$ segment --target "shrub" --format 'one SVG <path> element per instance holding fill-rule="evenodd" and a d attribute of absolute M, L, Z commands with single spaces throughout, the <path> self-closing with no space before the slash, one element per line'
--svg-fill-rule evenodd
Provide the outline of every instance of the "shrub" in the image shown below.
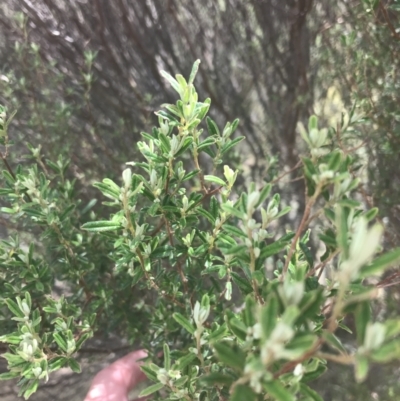
<path fill-rule="evenodd" d="M 198 67 L 197 61 L 187 82 L 181 75 L 162 74 L 181 97 L 175 105 L 168 104 L 158 113 L 159 126 L 150 133 L 142 133 L 143 141 L 136 144 L 144 158 L 122 171 L 122 186 L 107 178 L 95 185 L 108 200 L 104 204 L 114 210 L 108 219 L 99 220 L 93 210 L 94 201 L 82 207 L 72 181 L 66 178 L 67 162 L 42 161 L 39 148 L 30 147 L 35 163 L 29 168 L 17 167 L 15 174 L 7 163 L 8 141 L 5 110 L 1 111 L 2 158 L 8 168 L 3 173 L 4 185 L 0 193 L 10 204 L 1 211 L 19 222 L 25 237 L 20 240 L 15 236 L 1 242 L 0 285 L 0 313 L 4 320 L 12 318 L 5 326 L 0 341 L 7 343 L 10 350 L 3 355 L 8 361 L 9 372 L 2 374 L 1 379 L 18 378 L 21 392 L 27 399 L 51 372 L 65 366 L 79 372 L 79 365 L 74 356 L 93 333 L 116 329 L 133 340 L 140 338 L 142 346 L 149 350 L 149 360 L 142 368 L 152 383 L 141 395 L 158 394 L 154 399 L 217 400 L 322 400 L 307 384 L 327 370 L 327 361 L 354 365 L 356 381 L 365 380 L 370 362 L 388 362 L 400 356 L 400 320 L 374 321 L 371 312 L 371 302 L 378 294 L 372 278 L 400 259 L 400 249 L 381 254 L 379 245 L 383 229 L 379 224 L 370 224 L 378 210 L 367 210 L 356 200 L 357 168 L 351 149 L 355 149 L 351 131 L 357 120 L 352 111 L 337 130 L 319 129 L 316 117 L 310 117 L 308 129 L 299 128 L 309 152 L 301 160 L 307 190 L 304 214 L 297 229 L 279 235 L 279 218 L 291 209 L 280 205 L 280 197 L 270 182 L 259 189 L 251 183 L 247 193 L 236 194 L 234 184 L 239 172 L 222 163 L 224 156 L 243 138 L 232 136 L 239 122 L 228 123 L 221 131 L 206 115 L 211 101 L 199 102 L 193 83 Z M 349 352 L 336 334 L 339 328 L 347 329 L 344 319 L 347 314 L 354 314 L 356 347 Z M 318 258 L 310 249 L 309 240 L 311 233 L 318 237 L 324 254 Z M 56 278 L 64 283 L 65 295 L 59 296 L 54 292 Z M 36 253 L 31 236 L 41 236 Z M 272 256 L 278 259 L 275 271 L 270 270 Z M 199 126 L 205 119 L 208 135 Z M 331 272 L 325 279 L 323 274 L 329 267 Z"/>

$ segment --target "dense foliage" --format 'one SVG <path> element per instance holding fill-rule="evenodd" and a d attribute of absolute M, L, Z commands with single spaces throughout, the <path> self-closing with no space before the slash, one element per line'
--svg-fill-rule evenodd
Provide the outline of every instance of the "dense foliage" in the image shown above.
<path fill-rule="evenodd" d="M 319 128 L 317 117 L 311 116 L 308 127 L 298 126 L 307 150 L 301 158 L 301 175 L 306 187 L 305 209 L 298 226 L 281 234 L 279 218 L 290 212 L 290 207 L 282 205 L 275 181 L 260 187 L 252 182 L 246 192 L 238 193 L 233 188 L 240 171 L 224 163 L 224 159 L 243 138 L 234 134 L 240 121 L 227 122 L 223 129 L 206 116 L 211 100 L 199 101 L 193 82 L 199 66 L 196 62 L 188 79 L 162 72 L 164 78 L 180 96 L 176 104 L 166 104 L 156 113 L 160 124 L 137 143 L 142 160 L 127 163 L 120 185 L 108 177 L 93 185 L 108 199 L 103 204 L 110 209 L 109 219 L 98 217 L 92 209 L 95 201 L 82 205 L 74 182 L 66 177 L 68 162 L 42 160 L 39 148 L 30 147 L 34 163 L 13 170 L 7 160 L 10 146 L 8 132 L 10 121 L 5 109 L 1 110 L 1 136 L 5 166 L 1 194 L 9 204 L 1 210 L 33 236 L 25 238 L 12 237 L 1 242 L 0 285 L 0 314 L 8 322 L 0 339 L 10 346 L 4 355 L 9 365 L 9 372 L 1 375 L 1 379 L 20 378 L 20 391 L 27 399 L 51 372 L 65 366 L 80 371 L 75 355 L 85 341 L 106 325 L 118 328 L 134 341 L 140 332 L 141 345 L 149 350 L 149 359 L 142 369 L 153 383 L 142 394 L 155 394 L 155 399 L 218 400 L 322 400 L 308 383 L 325 372 L 327 361 L 354 366 L 356 381 L 365 380 L 370 364 L 387 362 L 399 358 L 400 319 L 375 320 L 371 314 L 371 302 L 377 295 L 376 276 L 400 259 L 400 249 L 382 253 L 381 240 L 384 226 L 373 222 L 378 209 L 367 209 L 357 198 L 358 172 L 363 173 L 357 127 L 361 121 L 352 109 L 335 128 Z M 338 329 L 348 329 L 343 318 L 354 315 L 356 347 L 347 349 L 336 334 Z M 309 237 L 318 238 L 318 256 L 310 251 Z M 56 282 L 63 282 L 63 296 L 54 292 Z M 34 236 L 40 236 L 40 252 L 35 251 Z"/>

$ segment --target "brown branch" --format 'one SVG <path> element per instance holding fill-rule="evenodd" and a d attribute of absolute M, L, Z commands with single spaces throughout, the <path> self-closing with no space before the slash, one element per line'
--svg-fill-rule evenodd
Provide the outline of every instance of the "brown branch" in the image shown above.
<path fill-rule="evenodd" d="M 379 288 L 386 288 L 400 283 L 399 281 L 395 281 L 395 283 L 393 280 L 398 278 L 399 276 L 400 278 L 400 273 L 399 271 L 392 274 L 388 277 L 382 280 L 376 284 L 376 287 Z"/>
<path fill-rule="evenodd" d="M 379 7 L 391 32 L 394 37 L 398 40 L 400 40 L 400 36 L 396 31 L 396 30 L 391 21 L 388 13 L 386 8 L 383 4 L 381 0 L 379 3 Z"/>
<path fill-rule="evenodd" d="M 280 181 L 282 178 L 291 173 L 297 169 L 302 165 L 302 161 L 299 161 L 296 165 L 289 170 L 285 172 L 276 178 L 270 183 L 273 184 L 274 184 Z M 301 176 L 300 179 L 302 178 Z M 293 183 L 293 180 L 292 181 Z"/>

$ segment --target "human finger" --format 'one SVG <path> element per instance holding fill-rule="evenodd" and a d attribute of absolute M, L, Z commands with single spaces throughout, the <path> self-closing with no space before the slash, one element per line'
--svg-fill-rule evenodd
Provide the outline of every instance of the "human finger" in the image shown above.
<path fill-rule="evenodd" d="M 84 401 L 128 401 L 128 394 L 138 383 L 146 379 L 146 377 L 140 369 L 140 363 L 137 361 L 146 357 L 147 353 L 143 350 L 139 350 L 130 353 L 122 358 L 119 359 L 98 373 L 93 380 L 87 395 Z"/>

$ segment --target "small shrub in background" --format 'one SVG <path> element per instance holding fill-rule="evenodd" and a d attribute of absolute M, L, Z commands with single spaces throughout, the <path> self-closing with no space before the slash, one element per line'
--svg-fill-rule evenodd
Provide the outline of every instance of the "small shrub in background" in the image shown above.
<path fill-rule="evenodd" d="M 68 163 L 43 161 L 38 148 L 30 148 L 36 162 L 29 168 L 17 167 L 15 173 L 7 163 L 8 137 L 5 110 L 1 112 L 3 159 L 7 167 L 3 174 L 1 194 L 10 204 L 1 210 L 41 238 L 38 250 L 14 237 L 2 241 L 0 253 L 0 313 L 5 322 L 12 316 L 0 338 L 10 348 L 3 356 L 8 360 L 9 372 L 1 375 L 1 379 L 20 378 L 21 394 L 28 398 L 51 372 L 65 366 L 76 371 L 80 369 L 75 357 L 83 343 L 96 332 L 117 328 L 132 340 L 138 339 L 149 352 L 149 359 L 142 368 L 152 383 L 141 393 L 161 400 L 323 400 L 308 384 L 327 370 L 327 361 L 354 365 L 356 381 L 364 381 L 372 362 L 384 363 L 400 357 L 400 320 L 374 321 L 371 315 L 371 303 L 378 291 L 370 280 L 400 259 L 400 249 L 382 254 L 380 248 L 383 227 L 372 222 L 378 210 L 366 210 L 353 194 L 359 185 L 352 150 L 355 141 L 348 134 L 356 120 L 353 110 L 337 130 L 319 129 L 317 119 L 311 116 L 308 128 L 299 127 L 309 153 L 301 158 L 307 191 L 305 210 L 299 226 L 277 237 L 279 218 L 291 210 L 282 206 L 271 182 L 260 188 L 251 183 L 246 193 L 236 194 L 233 187 L 239 172 L 224 164 L 224 157 L 243 137 L 233 137 L 238 121 L 228 122 L 222 130 L 206 116 L 211 100 L 199 101 L 193 83 L 198 67 L 197 61 L 187 82 L 182 75 L 163 74 L 179 95 L 176 105 L 167 104 L 158 112 L 159 126 L 150 133 L 142 133 L 143 140 L 136 145 L 144 159 L 132 163 L 123 171 L 121 184 L 106 178 L 95 185 L 108 200 L 103 203 L 110 208 L 110 219 L 100 221 L 93 210 L 94 201 L 82 206 L 72 182 L 64 177 Z M 336 334 L 339 328 L 347 329 L 343 320 L 347 314 L 354 314 L 356 348 L 348 351 Z M 308 241 L 314 231 L 325 253 L 318 258 L 311 252 Z M 58 297 L 53 290 L 56 279 L 65 283 L 69 294 Z M 267 270 L 271 256 L 280 260 L 274 273 Z M 321 279 L 323 272 L 330 267 L 330 278 Z M 208 164 L 210 174 L 204 174 L 203 161 Z M 204 120 L 206 131 L 199 127 Z"/>

